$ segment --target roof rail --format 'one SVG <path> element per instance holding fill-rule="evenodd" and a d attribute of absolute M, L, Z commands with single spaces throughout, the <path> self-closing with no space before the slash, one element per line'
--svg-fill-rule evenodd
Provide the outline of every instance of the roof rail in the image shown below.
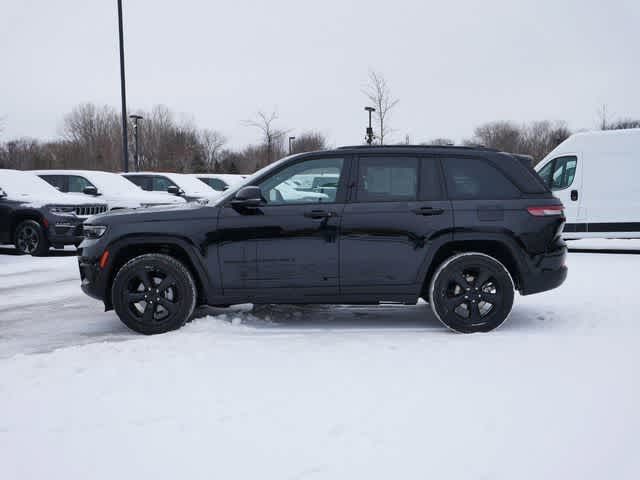
<path fill-rule="evenodd" d="M 499 151 L 499 150 L 480 145 L 457 146 L 451 145 L 411 145 L 402 144 L 398 145 L 362 145 L 342 146 L 337 148 L 337 150 L 352 149 L 458 149 L 477 150 L 479 149 L 493 151 Z"/>

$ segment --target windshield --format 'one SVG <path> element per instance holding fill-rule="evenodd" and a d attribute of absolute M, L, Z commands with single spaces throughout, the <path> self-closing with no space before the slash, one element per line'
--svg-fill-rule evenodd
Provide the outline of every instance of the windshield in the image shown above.
<path fill-rule="evenodd" d="M 61 194 L 51 185 L 34 174 L 26 172 L 6 170 L 0 170 L 0 186 L 9 197 L 13 197 L 36 196 L 41 197 L 43 196 L 60 198 Z"/>

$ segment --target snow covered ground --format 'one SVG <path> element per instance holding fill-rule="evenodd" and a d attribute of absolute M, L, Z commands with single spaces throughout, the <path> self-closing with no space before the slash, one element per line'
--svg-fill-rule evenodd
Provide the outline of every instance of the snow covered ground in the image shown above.
<path fill-rule="evenodd" d="M 103 313 L 100 304 L 80 293 L 75 257 L 65 256 L 38 259 L 0 254 L 0 476 L 7 479 L 222 478 L 299 479 L 346 478 L 640 479 L 640 457 L 636 454 L 640 427 L 640 295 L 636 291 L 640 254 L 570 253 L 570 277 L 559 290 L 517 299 L 513 314 L 500 330 L 485 335 L 455 335 L 440 326 L 425 303 L 409 307 L 238 307 L 226 310 L 202 309 L 200 317 L 178 332 L 148 338 L 130 333 L 111 312 Z"/>

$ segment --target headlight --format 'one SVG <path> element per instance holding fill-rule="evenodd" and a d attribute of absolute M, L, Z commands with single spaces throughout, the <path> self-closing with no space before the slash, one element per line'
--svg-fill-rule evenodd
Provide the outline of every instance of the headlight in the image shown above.
<path fill-rule="evenodd" d="M 75 214 L 75 207 L 73 206 L 53 206 L 49 208 L 50 212 L 57 214 L 61 214 L 66 215 Z"/>
<path fill-rule="evenodd" d="M 90 239 L 95 239 L 99 238 L 104 235 L 107 229 L 107 226 L 91 225 L 83 225 L 83 234 L 85 238 Z"/>

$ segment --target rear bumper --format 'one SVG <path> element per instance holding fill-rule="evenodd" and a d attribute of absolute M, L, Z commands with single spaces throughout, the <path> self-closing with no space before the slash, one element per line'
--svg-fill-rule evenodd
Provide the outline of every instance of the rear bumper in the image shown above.
<path fill-rule="evenodd" d="M 523 295 L 529 295 L 553 289 L 561 285 L 565 280 L 568 274 L 568 270 L 565 264 L 566 260 L 567 248 L 563 241 L 555 250 L 538 256 L 534 259 L 532 267 L 529 272 L 523 275 L 520 293 Z"/>
<path fill-rule="evenodd" d="M 528 277 L 526 282 L 524 282 L 521 292 L 522 295 L 529 295 L 553 289 L 561 285 L 565 280 L 569 271 L 566 266 L 563 266 L 555 270 L 547 270 Z"/>

